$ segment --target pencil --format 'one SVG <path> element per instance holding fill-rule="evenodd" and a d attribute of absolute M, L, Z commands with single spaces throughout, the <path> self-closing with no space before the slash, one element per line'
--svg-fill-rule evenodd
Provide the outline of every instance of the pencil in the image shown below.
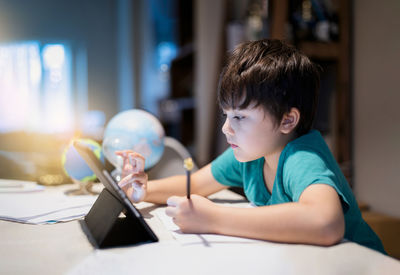
<path fill-rule="evenodd" d="M 186 171 L 187 180 L 186 183 L 186 189 L 187 199 L 190 199 L 191 187 L 191 171 L 193 168 L 193 163 L 192 158 L 188 158 L 184 159 L 184 167 Z"/>

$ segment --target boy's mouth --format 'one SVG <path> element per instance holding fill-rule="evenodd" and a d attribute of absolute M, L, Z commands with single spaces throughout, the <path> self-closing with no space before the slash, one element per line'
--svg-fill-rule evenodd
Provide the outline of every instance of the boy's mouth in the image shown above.
<path fill-rule="evenodd" d="M 238 146 L 234 144 L 230 144 L 231 148 L 235 149 L 235 148 L 239 147 Z"/>

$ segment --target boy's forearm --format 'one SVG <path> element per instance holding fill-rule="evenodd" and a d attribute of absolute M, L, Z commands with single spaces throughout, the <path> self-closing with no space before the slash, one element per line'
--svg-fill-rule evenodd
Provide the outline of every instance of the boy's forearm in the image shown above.
<path fill-rule="evenodd" d="M 145 201 L 160 204 L 165 204 L 167 199 L 171 196 L 186 196 L 186 175 L 178 175 L 170 177 L 157 180 L 149 181 L 147 188 L 147 194 L 144 199 Z M 200 195 L 206 197 L 216 192 L 228 187 L 220 184 L 216 181 L 212 175 L 210 163 L 191 175 L 191 193 Z"/>
<path fill-rule="evenodd" d="M 212 230 L 216 233 L 220 234 L 252 238 L 279 242 L 313 244 L 320 245 L 331 245 L 340 241 L 343 237 L 343 233 L 341 228 L 341 224 L 322 217 L 318 210 L 308 205 L 303 205 L 299 203 L 286 203 L 284 204 L 252 208 L 234 208 L 221 206 L 215 213 L 217 222 L 213 226 Z"/>
<path fill-rule="evenodd" d="M 149 181 L 147 188 L 147 193 L 144 199 L 145 201 L 158 204 L 166 204 L 166 200 L 171 196 L 175 195 L 180 196 L 184 196 L 186 191 L 185 187 L 186 179 L 185 175 L 179 175 L 157 180 Z"/>

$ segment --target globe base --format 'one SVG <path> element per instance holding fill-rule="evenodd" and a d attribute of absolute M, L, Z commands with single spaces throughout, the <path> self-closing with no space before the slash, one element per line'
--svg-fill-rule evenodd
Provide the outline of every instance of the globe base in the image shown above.
<path fill-rule="evenodd" d="M 94 182 L 90 181 L 86 182 L 83 182 L 78 180 L 72 179 L 72 180 L 76 186 L 77 185 L 79 188 L 65 191 L 65 194 L 68 195 L 74 196 L 81 195 L 98 195 L 100 192 L 93 190 L 93 186 Z"/>

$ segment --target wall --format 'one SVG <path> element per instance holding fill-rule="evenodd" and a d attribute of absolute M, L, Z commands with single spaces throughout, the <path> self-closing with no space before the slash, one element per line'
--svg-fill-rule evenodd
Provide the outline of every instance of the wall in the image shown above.
<path fill-rule="evenodd" d="M 400 37 L 399 33 L 400 27 L 400 1 L 394 0 L 377 1 L 373 0 L 355 0 L 354 7 L 354 123 L 354 138 L 355 192 L 357 199 L 368 203 L 376 211 L 400 217 L 400 122 L 399 118 L 400 92 L 399 84 L 400 70 Z"/>
<path fill-rule="evenodd" d="M 210 161 L 213 135 L 215 131 L 215 112 L 217 105 L 216 101 L 218 77 L 219 77 L 224 35 L 223 26 L 225 15 L 224 9 L 225 1 L 202 0 L 195 3 L 195 28 L 196 44 L 195 67 L 195 82 L 196 118 L 195 122 L 196 161 L 199 166 L 203 166 Z"/>
<path fill-rule="evenodd" d="M 116 40 L 117 36 L 116 25 L 116 1 L 112 0 L 37 0 L 33 1 L 27 0 L 0 0 L 0 43 L 35 40 L 50 42 L 57 41 L 63 41 L 86 47 L 88 63 L 88 95 L 89 109 L 104 110 L 108 118 L 117 112 L 117 103 L 115 99 L 117 95 L 116 64 Z"/>

